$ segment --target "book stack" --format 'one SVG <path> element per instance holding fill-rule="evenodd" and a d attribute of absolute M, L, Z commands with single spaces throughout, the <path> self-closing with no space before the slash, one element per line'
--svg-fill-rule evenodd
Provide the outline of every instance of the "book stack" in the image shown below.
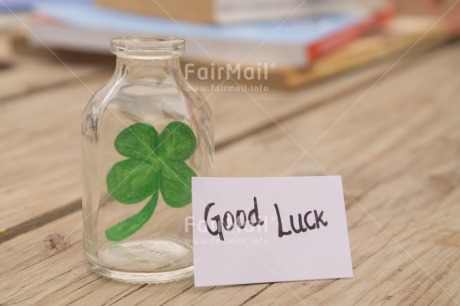
<path fill-rule="evenodd" d="M 341 12 L 364 8 L 375 9 L 383 4 L 375 0 L 371 1 L 349 0 L 345 3 L 343 1 L 331 0 L 257 0 L 190 0 L 186 1 L 176 0 L 135 0 L 131 1 L 117 0 L 96 0 L 96 2 L 104 6 L 128 12 L 132 12 L 147 15 L 172 19 L 215 24 L 225 24 L 239 22 L 245 22 L 275 20 L 281 20 L 285 18 L 300 18 L 310 15 L 332 12 Z"/>
<path fill-rule="evenodd" d="M 302 77 L 294 80 L 291 74 L 308 73 L 316 62 L 344 49 L 347 45 L 358 40 L 370 32 L 380 31 L 393 15 L 394 11 L 393 7 L 379 1 L 347 1 L 345 7 L 343 1 L 331 0 L 250 0 L 189 0 L 185 1 L 173 0 L 98 0 L 94 3 L 85 0 L 66 2 L 38 2 L 34 4 L 34 15 L 30 27 L 34 34 L 29 36 L 29 41 L 39 45 L 43 44 L 56 49 L 105 54 L 109 52 L 110 39 L 115 36 L 134 34 L 158 34 L 178 36 L 185 38 L 187 43 L 187 50 L 183 57 L 187 61 L 209 65 L 238 64 L 248 66 L 270 65 L 278 68 L 271 72 L 281 74 L 276 76 L 277 86 L 284 87 L 295 87 L 316 79 Z M 319 74 L 322 78 L 337 72 L 331 71 L 325 74 Z M 339 72 L 349 66 L 344 63 L 343 68 L 337 67 Z"/>

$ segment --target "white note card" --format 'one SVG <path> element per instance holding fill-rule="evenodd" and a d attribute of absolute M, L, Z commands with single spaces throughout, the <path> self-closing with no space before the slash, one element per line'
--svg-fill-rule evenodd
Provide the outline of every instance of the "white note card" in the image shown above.
<path fill-rule="evenodd" d="M 195 177 L 192 180 L 193 214 L 193 238 L 195 281 L 195 287 L 273 282 L 296 281 L 353 277 L 353 273 L 341 177 L 337 176 L 316 176 L 312 177 L 230 178 Z"/>

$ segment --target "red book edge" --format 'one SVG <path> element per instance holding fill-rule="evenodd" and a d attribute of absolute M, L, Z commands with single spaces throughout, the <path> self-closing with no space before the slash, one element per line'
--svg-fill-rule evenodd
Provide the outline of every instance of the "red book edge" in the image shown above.
<path fill-rule="evenodd" d="M 309 59 L 310 63 L 316 60 L 322 56 L 335 49 L 352 41 L 366 33 L 381 28 L 390 18 L 394 16 L 396 9 L 392 4 L 378 10 L 372 14 L 364 21 L 353 26 L 337 32 L 329 36 L 325 37 L 306 47 L 307 57 Z"/>

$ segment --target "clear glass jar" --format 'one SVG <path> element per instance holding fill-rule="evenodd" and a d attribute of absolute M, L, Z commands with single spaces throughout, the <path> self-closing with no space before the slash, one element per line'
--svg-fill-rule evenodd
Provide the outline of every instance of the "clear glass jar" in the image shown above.
<path fill-rule="evenodd" d="M 111 50 L 117 57 L 116 71 L 109 82 L 95 93 L 85 109 L 82 123 L 84 188 L 83 198 L 84 248 L 89 266 L 98 273 L 117 280 L 140 283 L 167 282 L 184 278 L 193 275 L 191 209 L 191 176 L 209 176 L 212 170 L 214 146 L 213 139 L 213 127 L 210 109 L 202 95 L 192 89 L 184 78 L 179 65 L 179 58 L 184 50 L 184 39 L 173 37 L 148 35 L 119 37 L 112 40 Z"/>

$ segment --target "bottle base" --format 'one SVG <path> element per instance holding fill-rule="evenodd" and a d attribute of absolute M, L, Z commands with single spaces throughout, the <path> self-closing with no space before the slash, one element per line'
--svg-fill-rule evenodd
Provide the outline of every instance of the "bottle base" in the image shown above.
<path fill-rule="evenodd" d="M 94 263 L 87 259 L 87 263 L 91 270 L 98 274 L 111 279 L 122 282 L 129 283 L 144 284 L 148 284 L 165 283 L 178 281 L 189 278 L 193 275 L 194 268 L 192 266 L 177 270 L 173 271 L 163 272 L 155 272 L 151 273 L 139 272 L 126 272 L 114 270 L 106 268 Z"/>
<path fill-rule="evenodd" d="M 171 282 L 187 278 L 193 275 L 193 263 L 191 246 L 184 243 L 178 239 L 158 237 L 154 239 L 142 240 L 131 240 L 120 242 L 110 242 L 105 244 L 99 249 L 97 259 L 87 254 L 87 262 L 91 269 L 97 273 L 106 277 L 120 281 L 132 283 L 158 283 Z"/>

